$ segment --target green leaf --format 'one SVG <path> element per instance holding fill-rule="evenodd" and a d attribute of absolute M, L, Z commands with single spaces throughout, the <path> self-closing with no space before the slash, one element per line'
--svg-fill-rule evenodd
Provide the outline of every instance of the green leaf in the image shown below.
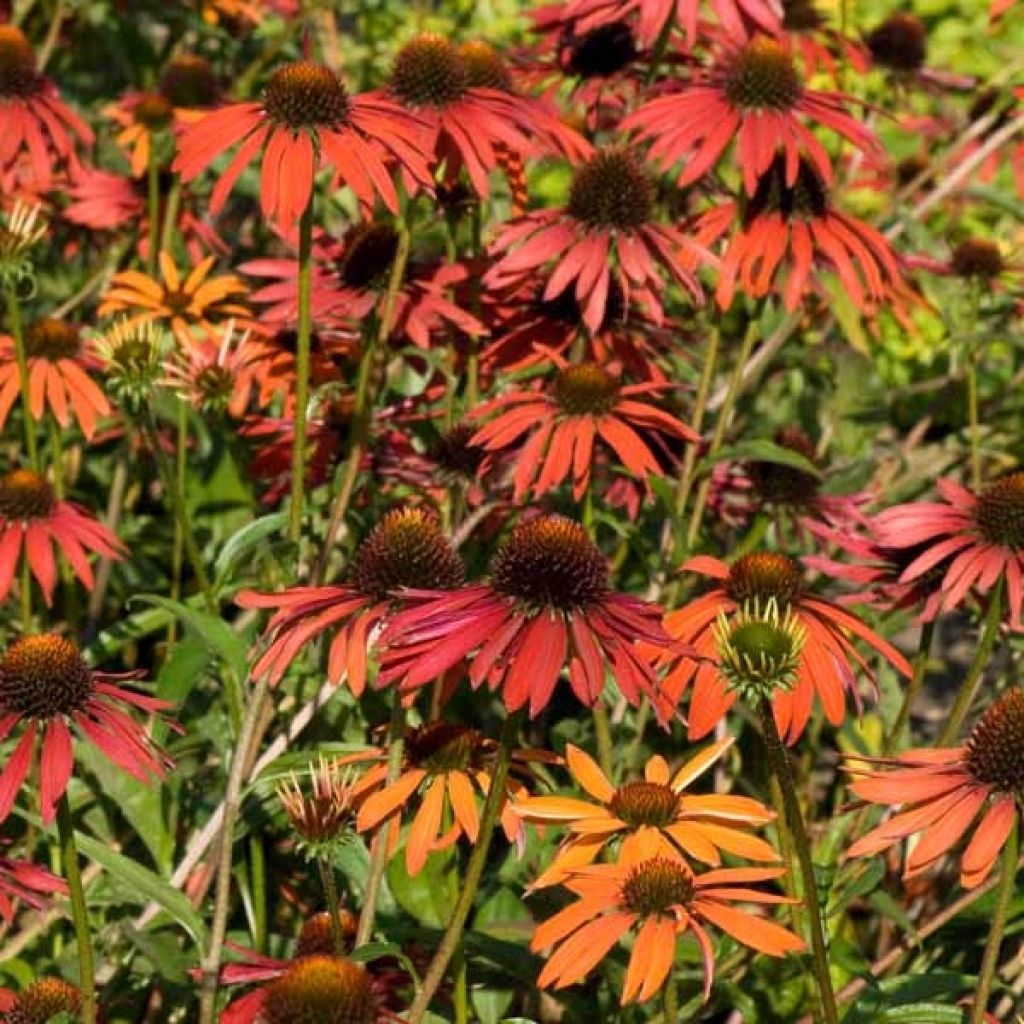
<path fill-rule="evenodd" d="M 215 587 L 218 591 L 227 583 L 240 560 L 263 540 L 281 532 L 287 520 L 285 513 L 273 513 L 250 522 L 233 534 L 224 545 L 214 563 Z"/>
<path fill-rule="evenodd" d="M 399 906 L 426 927 L 445 928 L 451 913 L 448 896 L 450 875 L 456 865 L 453 849 L 429 855 L 422 871 L 411 877 L 406 870 L 404 846 L 392 858 L 387 873 L 390 888 Z"/>
<path fill-rule="evenodd" d="M 778 445 L 768 439 L 755 439 L 723 447 L 701 460 L 697 466 L 698 473 L 705 473 L 718 463 L 726 461 L 738 461 L 769 462 L 789 466 L 816 478 L 821 478 L 821 471 L 807 458 L 794 450 Z"/>

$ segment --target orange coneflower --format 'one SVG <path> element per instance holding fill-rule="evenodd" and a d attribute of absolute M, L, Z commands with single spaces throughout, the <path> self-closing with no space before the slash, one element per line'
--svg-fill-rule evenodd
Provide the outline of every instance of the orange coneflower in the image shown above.
<path fill-rule="evenodd" d="M 262 354 L 249 343 L 249 333 L 236 334 L 232 323 L 227 325 L 219 342 L 208 336 L 194 341 L 172 354 L 167 363 L 167 375 L 164 383 L 201 412 L 213 415 L 228 413 L 235 418 L 241 417 L 246 411 L 253 389 L 258 382 L 256 362 Z"/>
<path fill-rule="evenodd" d="M 977 887 L 988 877 L 1019 815 L 1018 800 L 1024 778 L 1024 691 L 1014 688 L 1005 693 L 983 713 L 962 747 L 910 750 L 889 759 L 851 758 L 851 791 L 862 800 L 879 805 L 903 804 L 901 811 L 855 842 L 846 855 L 852 857 L 874 854 L 920 832 L 906 859 L 904 878 L 914 877 L 932 867 L 978 823 L 961 859 L 960 880 L 967 889 Z"/>
<path fill-rule="evenodd" d="M 555 859 L 533 884 L 533 888 L 555 884 L 593 862 L 604 848 L 617 837 L 624 835 L 619 851 L 623 859 L 637 843 L 663 844 L 662 854 L 671 857 L 682 855 L 716 867 L 721 863 L 720 851 L 759 861 L 778 861 L 779 857 L 769 844 L 741 830 L 742 826 L 762 826 L 773 819 L 775 815 L 756 799 L 732 795 L 686 793 L 687 788 L 734 744 L 731 737 L 708 746 L 672 773 L 665 759 L 655 754 L 646 764 L 643 780 L 632 780 L 615 788 L 590 756 L 570 743 L 566 748 L 566 762 L 572 776 L 594 802 L 561 796 L 529 796 L 514 803 L 513 810 L 527 822 L 558 824 L 570 830 Z"/>
<path fill-rule="evenodd" d="M 83 337 L 78 326 L 50 318 L 45 318 L 29 325 L 25 331 L 24 344 L 28 370 L 29 408 L 32 416 L 39 421 L 48 407 L 61 427 L 68 428 L 73 414 L 87 439 L 91 439 L 95 433 L 97 418 L 109 413 L 110 405 L 102 390 L 88 375 L 89 371 L 95 371 L 101 368 L 91 341 Z M 0 338 L 0 428 L 2 428 L 21 390 L 14 340 L 3 334 Z"/>
<path fill-rule="evenodd" d="M 5 1024 L 40 1024 L 55 1018 L 77 1020 L 83 1003 L 80 990 L 65 981 L 55 978 L 42 978 L 31 983 L 17 995 L 6 989 L 0 989 L 0 1011 L 3 1011 Z"/>
<path fill-rule="evenodd" d="M 564 884 L 579 899 L 538 926 L 530 946 L 535 952 L 555 947 L 537 980 L 540 987 L 563 988 L 581 981 L 623 937 L 635 934 L 620 1003 L 649 1000 L 664 984 L 672 971 L 678 938 L 689 931 L 697 941 L 703 960 L 705 1001 L 710 994 L 714 968 L 713 946 L 705 925 L 714 925 L 742 944 L 774 957 L 804 950 L 804 941 L 774 922 L 735 908 L 734 903 L 783 904 L 792 902 L 789 898 L 750 887 L 754 883 L 780 879 L 785 868 L 723 868 L 696 875 L 682 860 L 666 857 L 659 842 L 640 842 L 619 863 L 592 866 L 576 871 Z"/>
<path fill-rule="evenodd" d="M 133 269 L 114 275 L 97 313 L 101 316 L 124 312 L 129 314 L 128 324 L 139 322 L 162 322 L 174 332 L 180 346 L 186 347 L 194 342 L 193 329 L 208 334 L 218 322 L 237 317 L 246 318 L 250 311 L 234 298 L 246 294 L 247 289 L 241 280 L 232 274 L 209 277 L 215 262 L 214 256 L 207 257 L 183 278 L 169 253 L 163 250 L 159 255 L 160 281 Z"/>

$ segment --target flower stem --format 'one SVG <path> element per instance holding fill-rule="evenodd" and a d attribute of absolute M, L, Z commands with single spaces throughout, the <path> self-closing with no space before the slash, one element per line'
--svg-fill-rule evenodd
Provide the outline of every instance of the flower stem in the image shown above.
<path fill-rule="evenodd" d="M 983 676 L 997 636 L 1003 607 L 1002 584 L 997 584 L 992 592 L 988 610 L 982 626 L 976 650 L 966 676 L 958 692 L 956 699 L 937 741 L 937 746 L 942 747 L 949 746 L 957 737 L 983 680 Z"/>
<path fill-rule="evenodd" d="M 967 371 L 967 393 L 970 439 L 970 461 L 972 489 L 976 492 L 980 489 L 982 478 L 982 467 L 980 445 L 980 428 L 977 371 L 977 361 L 972 353 L 968 356 Z"/>
<path fill-rule="evenodd" d="M 158 266 L 158 257 L 161 239 L 161 229 L 159 208 L 160 202 L 159 164 L 157 158 L 154 140 L 150 139 L 149 157 L 147 171 L 147 189 L 149 236 L 147 267 L 148 275 L 152 278 L 156 277 Z"/>
<path fill-rule="evenodd" d="M 289 520 L 289 538 L 297 543 L 301 535 L 305 493 L 307 422 L 307 408 L 309 397 L 310 348 L 312 331 L 311 306 L 312 237 L 313 219 L 313 194 L 299 221 L 298 280 L 298 314 L 296 352 L 295 415 L 291 467 L 292 475 Z"/>
<path fill-rule="evenodd" d="M 459 944 L 481 881 L 505 794 L 513 747 L 518 733 L 522 713 L 517 713 L 506 718 L 501 733 L 498 752 L 481 816 L 478 836 L 467 866 L 460 893 L 448 925 L 406 1017 L 407 1024 L 420 1024 L 443 978 L 446 969 Z"/>
<path fill-rule="evenodd" d="M 187 405 L 182 399 L 177 402 L 175 457 L 175 485 L 179 494 L 185 494 L 187 480 L 187 432 L 188 428 Z M 171 573 L 171 600 L 179 601 L 181 597 L 182 573 L 184 558 L 184 531 L 181 520 L 176 514 L 174 521 Z M 173 643 L 176 637 L 177 619 L 172 619 L 168 626 L 167 639 L 168 644 Z"/>
<path fill-rule="evenodd" d="M 1002 851 L 1001 864 L 1001 875 L 997 891 L 995 907 L 984 952 L 979 978 L 971 1009 L 970 1024 L 983 1024 L 988 1000 L 998 965 L 999 953 L 1007 921 L 1009 905 L 1015 889 L 1019 841 L 1018 832 L 1019 824 L 1015 815 L 1014 823 Z"/>
<path fill-rule="evenodd" d="M 82 997 L 81 1017 L 83 1024 L 95 1024 L 97 1018 L 94 961 L 88 914 L 69 804 L 66 793 L 59 798 L 56 807 L 56 820 L 61 861 L 68 886 L 79 968 L 79 985 Z"/>
<path fill-rule="evenodd" d="M 40 466 L 34 424 L 30 409 L 29 384 L 29 374 L 22 323 L 20 302 L 17 295 L 16 283 L 5 278 L 4 285 L 5 299 L 9 317 L 11 332 L 15 345 L 15 354 L 18 371 L 26 450 L 30 467 L 38 473 Z"/>
<path fill-rule="evenodd" d="M 19 593 L 22 631 L 27 633 L 31 630 L 32 620 L 32 598 L 31 587 L 32 583 L 31 570 L 28 558 L 27 552 L 23 552 L 21 557 Z"/>
<path fill-rule="evenodd" d="M 341 910 L 337 886 L 333 867 L 328 857 L 320 857 L 318 861 L 321 880 L 329 913 L 332 944 L 335 953 L 339 956 L 343 955 L 345 951 L 341 926 Z"/>
<path fill-rule="evenodd" d="M 921 630 L 918 649 L 913 664 L 913 675 L 905 691 L 898 714 L 884 741 L 882 749 L 883 754 L 889 754 L 894 748 L 909 718 L 911 708 L 922 686 L 930 653 L 935 630 L 935 620 L 923 623 Z"/>
<path fill-rule="evenodd" d="M 810 844 L 788 755 L 781 741 L 769 700 L 764 697 L 759 704 L 760 718 L 771 771 L 775 775 L 782 793 L 783 803 L 791 837 L 796 848 L 802 879 L 802 892 L 810 928 L 813 971 L 826 1024 L 838 1024 L 838 1012 L 830 975 L 823 922 L 817 895 L 817 890 Z"/>
<path fill-rule="evenodd" d="M 664 1017 L 665 1024 L 677 1024 L 679 1015 L 678 1010 L 678 995 L 674 975 L 670 972 L 665 983 L 663 995 Z"/>
<path fill-rule="evenodd" d="M 610 782 L 613 776 L 613 745 L 609 717 L 607 708 L 601 701 L 593 706 L 593 718 L 597 743 L 600 768 Z"/>

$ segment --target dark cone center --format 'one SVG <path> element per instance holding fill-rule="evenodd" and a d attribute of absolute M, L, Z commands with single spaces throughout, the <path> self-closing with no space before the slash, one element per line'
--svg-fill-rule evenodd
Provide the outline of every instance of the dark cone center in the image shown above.
<path fill-rule="evenodd" d="M 439 35 L 424 34 L 407 43 L 396 56 L 390 76 L 390 85 L 397 98 L 407 105 L 414 107 L 429 106 L 442 107 L 458 101 L 469 87 L 469 72 L 463 59 L 456 47 L 447 39 Z"/>
<path fill-rule="evenodd" d="M 908 73 L 920 70 L 926 58 L 926 33 L 924 25 L 920 19 L 909 13 L 897 13 L 886 19 L 866 36 L 865 41 L 875 63 L 891 70 Z"/>
<path fill-rule="evenodd" d="M 82 998 L 78 989 L 62 980 L 50 978 L 34 982 L 17 997 L 14 1007 L 2 1019 L 8 1024 L 46 1024 L 59 1014 L 66 1013 L 76 1020 L 81 1008 Z"/>
<path fill-rule="evenodd" d="M 47 518 L 53 511 L 56 501 L 53 488 L 43 476 L 29 469 L 16 469 L 0 478 L 0 516 L 8 520 L 17 521 L 25 521 Z"/>
<path fill-rule="evenodd" d="M 344 124 L 348 119 L 350 107 L 348 96 L 340 77 L 327 67 L 311 62 L 303 61 L 282 66 L 271 77 L 264 92 L 264 106 L 269 116 L 277 122 L 293 129 L 316 127 L 333 128 Z"/>
<path fill-rule="evenodd" d="M 70 714 L 83 706 L 93 691 L 92 675 L 74 642 L 53 634 L 42 634 L 23 637 L 12 644 L 0 658 L 0 708 L 41 719 Z"/>
<path fill-rule="evenodd" d="M 165 69 L 160 81 L 160 92 L 174 107 L 190 109 L 205 109 L 216 105 L 220 98 L 220 86 L 211 64 L 201 56 L 189 54 L 182 54 L 171 59 Z"/>
<path fill-rule="evenodd" d="M 78 327 L 56 319 L 44 318 L 29 325 L 25 333 L 25 350 L 27 358 L 42 358 L 52 362 L 62 359 L 72 359 L 79 355 L 81 347 L 80 335 Z"/>
<path fill-rule="evenodd" d="M 725 588 L 730 598 L 740 604 L 755 600 L 763 604 L 770 598 L 775 598 L 780 608 L 798 599 L 803 591 L 803 579 L 799 566 L 786 555 L 773 552 L 758 552 L 741 556 L 731 567 Z"/>
<path fill-rule="evenodd" d="M 767 37 L 758 37 L 737 51 L 726 74 L 725 92 L 730 104 L 742 110 L 788 110 L 794 107 L 801 95 L 801 80 L 793 60 L 783 47 Z"/>
<path fill-rule="evenodd" d="M 623 885 L 622 894 L 623 904 L 631 911 L 643 917 L 670 913 L 673 907 L 686 905 L 692 897 L 694 890 L 692 873 L 684 864 L 667 858 L 655 857 L 638 864 L 630 870 Z"/>
<path fill-rule="evenodd" d="M 43 79 L 36 69 L 36 61 L 34 53 L 24 34 L 12 25 L 0 25 L 0 98 L 28 98 L 39 92 L 43 84 Z"/>
<path fill-rule="evenodd" d="M 504 92 L 513 92 L 513 84 L 511 75 L 503 59 L 493 46 L 483 41 L 471 41 L 460 45 L 458 52 L 466 69 L 468 87 L 488 88 Z"/>
<path fill-rule="evenodd" d="M 623 22 L 615 22 L 596 28 L 577 37 L 567 29 L 560 44 L 563 65 L 567 71 L 583 78 L 609 77 L 626 69 L 637 59 L 638 51 L 633 34 L 629 26 Z"/>
<path fill-rule="evenodd" d="M 997 244 L 984 239 L 970 238 L 958 244 L 951 257 L 951 265 L 955 274 L 960 277 L 990 281 L 1000 275 L 1006 267 Z"/>
<path fill-rule="evenodd" d="M 314 915 L 303 924 L 296 946 L 295 959 L 317 955 L 330 955 L 334 952 L 331 915 L 325 911 Z M 358 926 L 358 919 L 349 909 L 341 908 L 339 916 L 342 936 L 348 943 L 353 939 Z"/>
<path fill-rule="evenodd" d="M 364 968 L 345 958 L 327 955 L 314 955 L 297 960 L 279 977 L 267 985 L 262 1014 L 266 1024 L 371 1024 L 375 1015 L 370 979 Z"/>
<path fill-rule="evenodd" d="M 608 413 L 615 405 L 619 390 L 618 380 L 595 364 L 586 363 L 565 368 L 558 373 L 553 385 L 553 394 L 560 409 L 568 415 L 581 416 L 591 415 L 598 416 Z"/>
<path fill-rule="evenodd" d="M 825 186 L 817 172 L 806 160 L 801 159 L 796 178 L 792 185 L 786 183 L 785 160 L 779 155 L 758 180 L 754 194 L 747 205 L 744 217 L 747 224 L 762 215 L 779 214 L 785 219 L 797 218 L 810 219 L 822 217 L 828 209 L 828 194 Z"/>
<path fill-rule="evenodd" d="M 359 289 L 385 287 L 397 253 L 399 240 L 397 232 L 388 224 L 371 222 L 354 226 L 345 236 L 342 254 L 336 264 L 337 273 L 344 284 L 349 287 Z"/>
<path fill-rule="evenodd" d="M 151 131 L 157 131 L 166 127 L 170 124 L 173 114 L 173 107 L 169 100 L 160 93 L 154 92 L 144 94 L 139 97 L 132 108 L 132 115 L 136 123 L 144 126 Z"/>
<path fill-rule="evenodd" d="M 409 731 L 405 743 L 406 756 L 412 765 L 434 775 L 455 771 L 465 771 L 473 765 L 482 747 L 482 737 L 477 731 L 457 723 L 446 721 L 438 721 Z"/>
<path fill-rule="evenodd" d="M 643 781 L 635 781 L 620 786 L 614 793 L 608 805 L 613 814 L 632 828 L 638 828 L 644 826 L 663 827 L 675 821 L 679 804 L 679 796 L 667 785 Z"/>
<path fill-rule="evenodd" d="M 475 478 L 483 458 L 483 450 L 469 443 L 477 431 L 472 425 L 465 423 L 457 423 L 449 430 L 439 436 L 429 449 L 428 456 L 442 471 L 455 477 Z"/>
<path fill-rule="evenodd" d="M 588 161 L 576 170 L 572 180 L 567 208 L 569 215 L 586 225 L 597 228 L 627 230 L 639 228 L 650 221 L 654 209 L 655 189 L 651 176 L 638 159 L 626 150 L 608 149 L 598 152 Z"/>
<path fill-rule="evenodd" d="M 975 518 L 980 532 L 990 542 L 1016 551 L 1024 548 L 1024 471 L 1018 471 L 996 480 L 981 492 L 975 511 Z"/>
<path fill-rule="evenodd" d="M 826 22 L 826 18 L 818 9 L 813 0 L 783 0 L 783 28 L 788 31 L 795 32 L 810 32 L 823 28 Z"/>
<path fill-rule="evenodd" d="M 967 741 L 967 766 L 972 775 L 981 782 L 1008 793 L 1024 793 L 1024 691 L 1014 688 L 1004 693 L 988 708 L 975 725 Z"/>
<path fill-rule="evenodd" d="M 783 463 L 763 461 L 755 461 L 747 464 L 747 473 L 764 503 L 798 507 L 804 506 L 816 496 L 819 483 L 814 475 Z M 790 450 L 813 462 L 816 454 L 813 442 L 799 427 L 787 426 L 776 433 L 774 440 L 777 445 Z"/>

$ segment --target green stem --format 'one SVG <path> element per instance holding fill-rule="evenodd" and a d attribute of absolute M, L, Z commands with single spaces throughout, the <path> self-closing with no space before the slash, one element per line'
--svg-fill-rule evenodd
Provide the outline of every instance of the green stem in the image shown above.
<path fill-rule="evenodd" d="M 30 566 L 27 553 L 23 552 L 21 557 L 20 574 L 20 583 L 19 592 L 22 628 L 23 632 L 30 632 L 32 623 L 32 593 L 31 589 L 32 581 Z"/>
<path fill-rule="evenodd" d="M 599 762 L 602 771 L 608 780 L 612 782 L 613 772 L 613 745 L 609 717 L 607 709 L 602 702 L 595 704 L 592 711 L 598 750 Z"/>
<path fill-rule="evenodd" d="M 512 751 L 518 733 L 521 712 L 506 718 L 500 737 L 498 754 L 492 771 L 487 796 L 482 810 L 478 837 L 469 860 L 459 896 L 447 928 L 439 944 L 406 1017 L 407 1024 L 420 1024 L 459 944 L 482 878 L 495 829 L 505 797 Z"/>
<path fill-rule="evenodd" d="M 1001 875 L 997 891 L 995 908 L 990 926 L 977 987 L 971 1007 L 970 1024 L 984 1024 L 985 1012 L 998 964 L 1000 949 L 1006 926 L 1010 902 L 1015 890 L 1019 840 L 1017 815 L 1004 846 L 1001 859 Z"/>
<path fill-rule="evenodd" d="M 87 907 L 70 809 L 66 793 L 58 800 L 56 808 L 56 820 L 62 865 L 68 886 L 79 968 L 79 985 L 82 997 L 81 1017 L 83 1024 L 95 1024 L 97 1017 L 94 960 Z"/>
<path fill-rule="evenodd" d="M 147 172 L 147 188 L 148 210 L 149 238 L 147 270 L 150 277 L 155 278 L 157 273 L 161 238 L 161 231 L 159 210 L 160 200 L 159 175 L 159 165 L 156 154 L 155 139 L 151 138 Z"/>
<path fill-rule="evenodd" d="M 830 975 L 824 927 L 817 895 L 817 889 L 810 844 L 789 759 L 778 732 L 769 699 L 761 699 L 759 710 L 769 764 L 782 792 L 782 799 L 791 837 L 795 846 L 800 867 L 803 897 L 810 928 L 813 971 L 826 1024 L 838 1024 L 838 1012 Z"/>
<path fill-rule="evenodd" d="M 791 865 L 796 855 L 794 842 L 789 827 L 782 788 L 776 776 L 773 772 L 769 779 L 769 789 L 772 805 L 776 815 L 774 822 L 780 853 L 784 862 Z M 788 897 L 799 900 L 800 895 L 796 880 L 791 871 L 786 873 L 781 881 Z M 803 917 L 799 903 L 793 903 L 790 908 L 793 929 L 799 932 L 803 932 Z"/>
<path fill-rule="evenodd" d="M 678 995 L 674 975 L 670 972 L 666 980 L 663 994 L 664 1016 L 665 1024 L 677 1024 L 679 1014 L 678 1009 Z"/>
<path fill-rule="evenodd" d="M 935 631 L 935 620 L 922 624 L 917 653 L 913 663 L 913 675 L 905 691 L 898 714 L 884 741 L 882 749 L 883 754 L 890 754 L 895 747 L 908 720 L 912 706 L 923 684 Z"/>
<path fill-rule="evenodd" d="M 949 746 L 957 737 L 983 680 L 983 675 L 997 637 L 1003 606 L 1003 588 L 1001 582 L 992 591 L 988 610 L 981 629 L 981 633 L 975 653 L 965 678 L 958 692 L 956 699 L 937 741 L 937 746 L 942 747 Z"/>
<path fill-rule="evenodd" d="M 307 431 L 307 408 L 309 397 L 310 346 L 312 333 L 311 298 L 313 199 L 312 195 L 299 223 L 298 282 L 298 310 L 296 368 L 295 415 L 291 468 L 292 472 L 289 524 L 289 538 L 297 543 L 301 536 L 305 494 L 306 447 Z"/>
<path fill-rule="evenodd" d="M 182 399 L 177 402 L 176 423 L 175 474 L 175 484 L 179 494 L 186 494 L 187 472 L 187 432 L 188 426 L 187 405 Z M 180 602 L 182 588 L 182 573 L 184 558 L 184 531 L 181 520 L 175 514 L 174 521 L 171 572 L 171 599 Z M 176 638 L 177 620 L 173 619 L 168 625 L 167 640 L 168 644 L 172 644 Z"/>
<path fill-rule="evenodd" d="M 970 440 L 970 461 L 972 489 L 976 492 L 980 490 L 982 478 L 982 469 L 980 443 L 980 428 L 978 389 L 977 362 L 973 354 L 969 354 L 967 366 L 967 394 Z"/>
<path fill-rule="evenodd" d="M 15 353 L 18 371 L 26 450 L 30 466 L 34 471 L 39 472 L 40 466 L 34 424 L 30 409 L 29 384 L 29 372 L 24 340 L 20 302 L 17 295 L 17 286 L 15 282 L 5 279 L 4 286 L 5 299 L 8 311 L 12 336 L 15 344 Z"/>
<path fill-rule="evenodd" d="M 345 952 L 341 920 L 341 909 L 338 891 L 333 867 L 328 857 L 321 857 L 318 861 L 321 880 L 328 909 L 333 948 L 335 953 L 340 956 Z"/>
<path fill-rule="evenodd" d="M 169 250 L 177 219 L 181 195 L 181 183 L 179 178 L 175 177 L 169 189 L 166 201 L 159 241 L 160 250 Z"/>

